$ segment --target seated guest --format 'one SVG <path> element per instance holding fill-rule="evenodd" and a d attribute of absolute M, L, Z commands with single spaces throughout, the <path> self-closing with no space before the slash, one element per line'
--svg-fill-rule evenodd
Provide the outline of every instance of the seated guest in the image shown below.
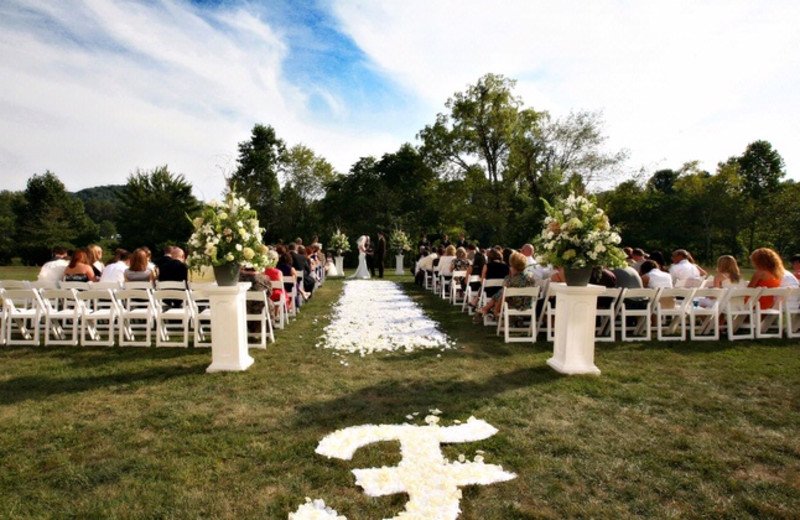
<path fill-rule="evenodd" d="M 287 280 L 294 280 L 296 285 L 297 276 L 297 272 L 293 266 L 293 259 L 288 249 L 281 245 L 276 247 L 276 251 L 278 255 L 278 260 L 276 268 L 280 271 L 283 276 L 284 282 L 284 292 L 286 293 L 287 305 L 288 309 L 292 309 L 295 302 L 291 302 L 292 282 L 287 283 Z"/>
<path fill-rule="evenodd" d="M 452 245 L 447 246 L 439 260 L 439 275 L 444 277 L 447 282 L 452 278 L 453 264 L 456 258 L 456 248 Z"/>
<path fill-rule="evenodd" d="M 773 250 L 769 248 L 758 248 L 751 254 L 750 259 L 751 263 L 756 270 L 747 287 L 761 287 L 772 288 L 779 287 L 784 276 L 784 270 L 783 263 L 778 254 Z M 774 302 L 774 297 L 769 296 L 759 298 L 759 304 L 762 309 L 771 308 Z"/>
<path fill-rule="evenodd" d="M 452 271 L 466 271 L 471 265 L 467 257 L 467 252 L 465 248 L 461 247 L 456 249 L 455 255 L 455 259 L 452 263 Z"/>
<path fill-rule="evenodd" d="M 493 248 L 488 253 L 488 263 L 483 268 L 481 276 L 481 281 L 488 279 L 504 279 L 509 273 L 509 266 L 503 262 L 502 254 L 502 250 L 498 248 Z M 486 298 L 492 298 L 500 289 L 500 287 L 487 287 L 484 292 Z M 468 304 L 472 307 L 477 307 L 479 294 Z"/>
<path fill-rule="evenodd" d="M 630 246 L 626 246 L 622 248 L 623 254 L 625 252 L 627 265 L 630 266 L 634 263 L 634 261 L 632 257 L 633 250 Z"/>
<path fill-rule="evenodd" d="M 467 270 L 467 274 L 463 286 L 464 290 L 466 290 L 466 283 L 472 275 L 480 275 L 486 262 L 486 258 L 482 252 L 478 248 L 476 244 L 469 244 L 467 250 L 467 258 L 470 262 L 470 266 Z M 474 293 L 480 289 L 480 282 L 473 282 L 469 285 Z"/>
<path fill-rule="evenodd" d="M 163 282 L 169 281 L 184 282 L 188 281 L 188 269 L 185 263 L 185 254 L 182 248 L 178 247 L 170 247 L 170 259 L 162 259 L 159 265 L 157 280 Z"/>
<path fill-rule="evenodd" d="M 717 273 L 713 280 L 713 287 L 718 288 L 728 288 L 739 284 L 741 280 L 741 273 L 737 261 L 733 256 L 727 255 L 723 255 L 718 258 L 717 265 Z"/>
<path fill-rule="evenodd" d="M 53 249 L 53 259 L 45 263 L 40 270 L 36 281 L 55 286 L 58 282 L 62 280 L 64 276 L 64 271 L 70 262 L 67 258 L 67 249 L 60 246 L 58 246 Z"/>
<path fill-rule="evenodd" d="M 629 265 L 623 268 L 614 268 L 612 271 L 616 279 L 616 287 L 623 288 L 644 288 L 640 274 L 631 266 Z"/>
<path fill-rule="evenodd" d="M 104 269 L 99 281 L 102 282 L 112 282 L 119 283 L 125 281 L 124 274 L 129 267 L 129 261 L 130 253 L 124 249 L 117 249 L 112 260 Z"/>
<path fill-rule="evenodd" d="M 661 270 L 656 262 L 652 260 L 645 260 L 641 266 L 641 279 L 642 283 L 645 288 L 672 288 L 673 284 L 672 277 L 667 273 Z"/>
<path fill-rule="evenodd" d="M 416 262 L 414 267 L 415 283 L 418 285 L 423 286 L 425 277 L 426 270 L 422 266 L 425 260 L 429 255 L 428 249 L 421 249 L 420 256 Z"/>
<path fill-rule="evenodd" d="M 84 250 L 80 249 L 74 252 L 70 261 L 64 271 L 64 276 L 63 280 L 69 282 L 79 282 L 96 281 L 94 270 L 92 268 L 88 253 Z"/>
<path fill-rule="evenodd" d="M 675 285 L 690 279 L 701 278 L 702 274 L 696 265 L 690 261 L 691 256 L 687 250 L 679 249 L 672 252 L 672 257 L 673 265 L 669 268 L 669 273 L 672 279 L 672 284 Z"/>
<path fill-rule="evenodd" d="M 89 256 L 90 263 L 93 269 L 96 278 L 99 279 L 101 275 L 104 268 L 104 265 L 102 261 L 102 249 L 99 245 L 95 244 L 91 244 L 87 247 L 87 251 Z"/>
<path fill-rule="evenodd" d="M 287 309 L 291 308 L 291 296 L 280 283 L 282 272 L 276 267 L 279 260 L 279 255 L 276 249 L 270 248 L 266 254 L 268 260 L 264 273 L 270 279 L 272 289 L 270 299 L 276 304 L 273 310 L 277 312 L 277 302 L 280 302 L 282 298 L 286 300 L 287 305 Z M 277 246 L 282 248 L 284 246 Z"/>
<path fill-rule="evenodd" d="M 433 272 L 434 268 L 434 262 L 438 259 L 438 255 L 432 252 L 421 258 L 418 264 L 418 271 L 422 272 L 423 277 L 422 280 L 424 286 L 424 277 L 428 274 Z M 425 255 L 425 251 L 423 251 L 423 255 Z"/>
<path fill-rule="evenodd" d="M 508 267 L 509 273 L 504 279 L 503 287 L 532 287 L 536 285 L 536 281 L 530 272 L 526 270 L 527 264 L 526 257 L 518 252 L 512 252 L 509 258 L 509 262 Z M 491 298 L 488 298 L 486 305 L 477 311 L 474 318 L 475 323 L 482 322 L 484 314 L 488 313 L 498 317 L 501 309 L 501 298 L 502 292 L 498 289 Z M 520 296 L 506 298 L 509 308 L 520 310 L 530 309 L 533 304 L 532 298 Z"/>
<path fill-rule="evenodd" d="M 631 255 L 632 262 L 631 266 L 641 274 L 641 266 L 644 261 L 648 259 L 648 255 L 640 248 L 633 248 Z"/>
<path fill-rule="evenodd" d="M 173 249 L 173 245 L 166 245 L 163 249 L 163 255 L 154 261 L 153 264 L 155 268 L 154 271 L 156 273 L 157 279 L 163 264 L 173 261 L 172 253 Z"/>
<path fill-rule="evenodd" d="M 792 272 L 796 278 L 800 281 L 800 254 L 796 254 L 791 257 Z"/>
<path fill-rule="evenodd" d="M 138 248 L 131 254 L 129 267 L 124 273 L 125 282 L 136 282 L 143 281 L 152 283 L 155 279 L 155 274 L 153 269 L 149 267 L 148 260 L 148 252 L 143 248 Z"/>

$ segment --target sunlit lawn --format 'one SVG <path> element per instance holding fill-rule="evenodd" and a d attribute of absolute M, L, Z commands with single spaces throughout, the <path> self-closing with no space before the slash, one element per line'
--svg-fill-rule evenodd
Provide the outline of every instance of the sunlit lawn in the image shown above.
<path fill-rule="evenodd" d="M 402 510 L 406 496 L 370 498 L 354 485 L 353 469 L 398 464 L 399 454 L 395 443 L 382 443 L 359 449 L 352 461 L 329 460 L 313 453 L 320 439 L 336 429 L 367 423 L 402 424 L 407 414 L 440 408 L 444 425 L 474 415 L 499 428 L 499 433 L 485 441 L 445 447 L 448 458 L 485 450 L 485 459 L 519 475 L 514 481 L 465 488 L 461 505 L 463 519 L 584 518 L 797 518 L 800 505 L 800 350 L 795 341 L 600 344 L 596 359 L 601 377 L 563 377 L 549 369 L 550 344 L 506 345 L 446 303 L 420 291 L 402 277 L 405 287 L 460 345 L 461 349 L 349 358 L 347 366 L 329 352 L 313 347 L 342 284 L 331 279 L 267 351 L 251 351 L 256 363 L 245 373 L 204 374 L 211 357 L 207 349 L 0 348 L 0 518 L 284 518 L 308 497 L 320 498 L 352 520 L 390 518 Z"/>

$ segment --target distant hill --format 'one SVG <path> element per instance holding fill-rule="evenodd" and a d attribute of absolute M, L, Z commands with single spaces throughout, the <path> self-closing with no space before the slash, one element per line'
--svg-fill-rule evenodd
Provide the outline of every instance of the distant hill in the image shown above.
<path fill-rule="evenodd" d="M 116 205 L 118 200 L 117 197 L 120 192 L 125 189 L 125 185 L 106 185 L 97 187 L 87 188 L 74 193 L 73 195 L 85 203 L 88 201 L 105 201 L 110 202 Z"/>
<path fill-rule="evenodd" d="M 84 189 L 74 193 L 73 195 L 83 202 L 86 213 L 94 222 L 99 224 L 105 221 L 116 223 L 119 217 L 118 204 L 118 196 L 121 191 L 125 189 L 125 185 L 107 185 Z"/>

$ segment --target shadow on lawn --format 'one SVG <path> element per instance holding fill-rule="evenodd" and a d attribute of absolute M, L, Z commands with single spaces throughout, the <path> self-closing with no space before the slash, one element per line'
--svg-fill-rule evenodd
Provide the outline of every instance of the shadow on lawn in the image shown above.
<path fill-rule="evenodd" d="M 523 387 L 550 383 L 563 377 L 548 366 L 538 366 L 496 374 L 488 379 L 477 381 L 453 380 L 388 380 L 336 399 L 321 401 L 298 407 L 294 426 L 302 427 L 310 425 L 332 429 L 362 421 L 379 424 L 396 424 L 400 414 L 404 415 L 415 412 L 426 413 L 429 408 L 441 408 L 449 417 L 466 419 L 477 408 L 485 406 L 486 402 L 498 394 Z"/>
<path fill-rule="evenodd" d="M 24 376 L 9 379 L 0 383 L 0 405 L 12 404 L 27 400 L 44 400 L 56 395 L 77 393 L 122 385 L 157 382 L 185 376 L 192 376 L 203 373 L 208 363 L 204 362 L 189 365 L 173 366 L 154 366 L 145 370 L 132 371 L 122 370 L 93 376 L 66 378 L 57 376 L 41 375 Z"/>

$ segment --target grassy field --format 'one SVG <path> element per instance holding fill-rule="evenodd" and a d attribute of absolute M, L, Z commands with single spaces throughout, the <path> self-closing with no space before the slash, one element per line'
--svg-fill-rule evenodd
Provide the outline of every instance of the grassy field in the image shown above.
<path fill-rule="evenodd" d="M 499 433 L 485 441 L 444 447 L 449 459 L 485 450 L 485 459 L 519 475 L 509 482 L 463 489 L 462 519 L 609 518 L 799 518 L 800 501 L 800 344 L 784 341 L 694 343 L 600 344 L 596 358 L 601 377 L 561 377 L 547 366 L 551 344 L 507 345 L 447 304 L 417 289 L 407 278 L 396 278 L 459 345 L 457 350 L 351 357 L 345 367 L 340 358 L 314 346 L 343 282 L 331 279 L 267 351 L 251 351 L 256 363 L 245 373 L 204 374 L 211 360 L 209 350 L 0 347 L 0 518 L 284 518 L 308 497 L 320 498 L 352 520 L 390 518 L 404 508 L 405 495 L 371 498 L 355 486 L 351 469 L 396 465 L 399 460 L 397 443 L 379 443 L 359 449 L 352 461 L 329 460 L 313 453 L 318 442 L 331 431 L 358 424 L 402 424 L 407 414 L 440 408 L 444 425 L 474 415 L 499 428 Z"/>

